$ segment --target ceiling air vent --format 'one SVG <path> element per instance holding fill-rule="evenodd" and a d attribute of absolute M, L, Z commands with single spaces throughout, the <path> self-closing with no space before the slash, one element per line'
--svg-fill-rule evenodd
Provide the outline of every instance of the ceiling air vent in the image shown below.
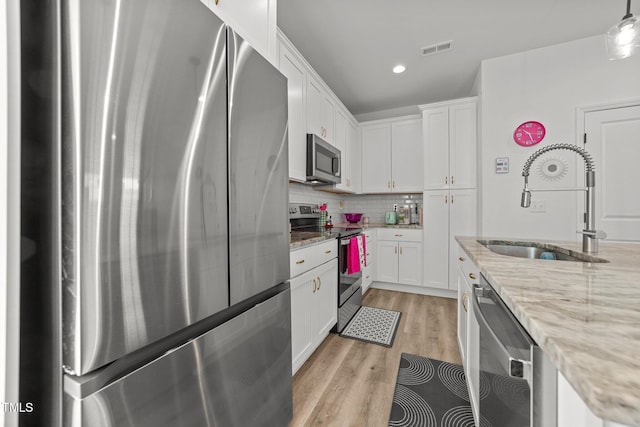
<path fill-rule="evenodd" d="M 452 49 L 453 40 L 448 40 L 450 41 L 442 42 L 437 44 L 426 46 L 421 48 L 421 52 L 422 56 L 427 56 L 444 52 Z"/>

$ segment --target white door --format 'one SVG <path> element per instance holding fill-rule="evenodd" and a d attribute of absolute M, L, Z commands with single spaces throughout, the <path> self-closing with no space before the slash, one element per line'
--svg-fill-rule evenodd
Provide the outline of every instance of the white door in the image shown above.
<path fill-rule="evenodd" d="M 388 124 L 362 127 L 362 193 L 382 193 L 391 191 L 391 126 Z"/>
<path fill-rule="evenodd" d="M 477 190 L 472 189 L 470 190 L 451 190 L 449 196 L 449 289 L 456 290 L 458 287 L 456 278 L 458 269 L 455 261 L 458 257 L 458 245 L 455 239 L 455 235 L 466 236 L 473 236 L 477 234 L 477 211 L 476 194 Z"/>
<path fill-rule="evenodd" d="M 640 197 L 638 197 L 637 185 L 640 181 L 640 106 L 633 106 L 585 113 L 585 123 L 586 143 L 584 147 L 592 156 L 595 162 L 596 180 L 596 228 L 607 232 L 607 240 L 630 241 L 640 241 Z M 578 229 L 583 229 L 583 222 L 579 222 Z"/>
<path fill-rule="evenodd" d="M 398 283 L 417 286 L 422 286 L 422 243 L 418 242 L 400 242 L 399 245 L 398 270 Z"/>
<path fill-rule="evenodd" d="M 323 99 L 323 95 L 322 90 L 319 84 L 311 75 L 307 75 L 306 107 L 307 132 L 325 138 L 324 131 L 321 122 L 321 111 Z"/>
<path fill-rule="evenodd" d="M 448 188 L 449 164 L 449 120 L 448 107 L 441 107 L 439 108 L 434 108 L 423 111 L 424 164 L 424 190 L 444 189 Z"/>
<path fill-rule="evenodd" d="M 421 192 L 424 178 L 423 174 L 422 131 L 422 120 L 419 119 L 396 122 L 392 123 L 392 151 L 391 155 L 392 163 L 392 191 L 397 192 Z"/>
<path fill-rule="evenodd" d="M 304 362 L 310 353 L 312 344 L 311 319 L 310 315 L 312 294 L 312 272 L 309 272 L 290 280 L 291 298 L 291 325 L 292 369 L 294 374 Z"/>
<path fill-rule="evenodd" d="M 377 260 L 376 258 L 377 273 L 376 280 L 382 282 L 397 283 L 398 279 L 398 243 L 393 241 L 379 241 L 377 243 Z"/>
<path fill-rule="evenodd" d="M 341 183 L 336 185 L 336 189 L 347 191 L 350 190 L 347 184 L 350 179 L 350 169 L 349 164 L 350 160 L 347 145 L 347 138 L 348 124 L 347 119 L 343 113 L 338 110 L 335 115 L 335 131 L 334 135 L 335 137 L 333 145 L 341 151 Z"/>
<path fill-rule="evenodd" d="M 322 342 L 332 327 L 336 324 L 337 316 L 337 290 L 338 286 L 337 281 L 338 274 L 337 259 L 331 261 L 313 270 L 317 276 L 313 279 L 311 311 L 312 324 L 314 346 Z"/>
<path fill-rule="evenodd" d="M 449 106 L 449 180 L 450 188 L 462 189 L 467 188 L 476 188 L 477 134 L 477 110 L 475 101 L 469 101 L 471 102 Z"/>
<path fill-rule="evenodd" d="M 423 210 L 424 214 L 423 241 L 424 248 L 423 279 L 424 285 L 428 287 L 437 288 L 448 289 L 449 263 L 449 190 L 440 190 L 438 191 L 425 191 L 423 194 Z"/>
<path fill-rule="evenodd" d="M 303 66 L 294 55 L 281 44 L 280 47 L 280 54 L 279 69 L 288 78 L 288 127 L 289 149 L 289 178 L 302 181 L 306 181 L 306 127 L 304 121 L 305 116 L 304 111 L 305 70 Z"/>

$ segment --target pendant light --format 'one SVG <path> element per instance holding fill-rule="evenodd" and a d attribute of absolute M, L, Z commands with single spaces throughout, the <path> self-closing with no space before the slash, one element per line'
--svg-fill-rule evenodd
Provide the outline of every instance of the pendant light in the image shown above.
<path fill-rule="evenodd" d="M 630 6 L 631 0 L 627 0 L 627 5 L 626 14 L 621 21 L 610 28 L 605 37 L 606 41 L 606 46 L 608 58 L 612 60 L 622 59 L 631 56 L 634 52 L 635 48 L 640 45 L 640 20 L 630 12 Z"/>

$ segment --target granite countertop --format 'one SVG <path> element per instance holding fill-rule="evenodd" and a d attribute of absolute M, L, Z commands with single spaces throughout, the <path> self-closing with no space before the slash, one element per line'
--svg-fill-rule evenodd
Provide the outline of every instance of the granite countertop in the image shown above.
<path fill-rule="evenodd" d="M 294 241 L 292 243 L 290 236 L 289 249 L 292 250 L 299 249 L 304 247 L 309 246 L 323 242 L 327 240 L 336 239 L 336 235 L 329 232 L 327 232 L 319 236 L 306 239 L 302 240 Z"/>
<path fill-rule="evenodd" d="M 499 255 L 485 248 L 476 240 L 533 241 L 553 244 L 581 254 L 581 245 L 574 242 L 540 241 L 529 239 L 495 239 L 484 237 L 455 236 L 458 242 L 495 289 L 516 317 L 594 413 L 604 419 L 640 427 L 640 291 L 640 244 L 599 241 L 599 251 L 595 256 L 611 261 L 607 263 L 536 260 Z"/>
<path fill-rule="evenodd" d="M 339 226 L 354 226 L 359 227 L 364 229 L 379 228 L 385 228 L 408 229 L 422 229 L 422 226 L 417 224 L 397 224 L 393 225 L 382 223 L 373 223 L 363 224 L 361 223 L 351 224 L 346 223 Z"/>

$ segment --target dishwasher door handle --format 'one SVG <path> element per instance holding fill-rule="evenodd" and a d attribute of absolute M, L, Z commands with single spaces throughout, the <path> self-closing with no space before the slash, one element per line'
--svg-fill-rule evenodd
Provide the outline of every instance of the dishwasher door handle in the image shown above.
<path fill-rule="evenodd" d="M 513 355 L 491 327 L 482 309 L 482 305 L 491 304 L 496 305 L 496 310 L 506 310 L 497 304 L 487 295 L 494 292 L 491 290 L 477 286 L 474 288 L 475 302 L 476 303 L 472 304 L 474 313 L 479 325 L 480 334 L 485 331 L 489 334 L 490 340 L 482 340 L 486 344 L 490 344 L 493 355 L 499 359 L 499 364 L 504 370 L 508 376 L 525 380 L 532 386 L 532 365 L 530 360 L 524 360 Z M 509 316 L 509 314 L 505 312 L 504 322 L 514 322 Z"/>

